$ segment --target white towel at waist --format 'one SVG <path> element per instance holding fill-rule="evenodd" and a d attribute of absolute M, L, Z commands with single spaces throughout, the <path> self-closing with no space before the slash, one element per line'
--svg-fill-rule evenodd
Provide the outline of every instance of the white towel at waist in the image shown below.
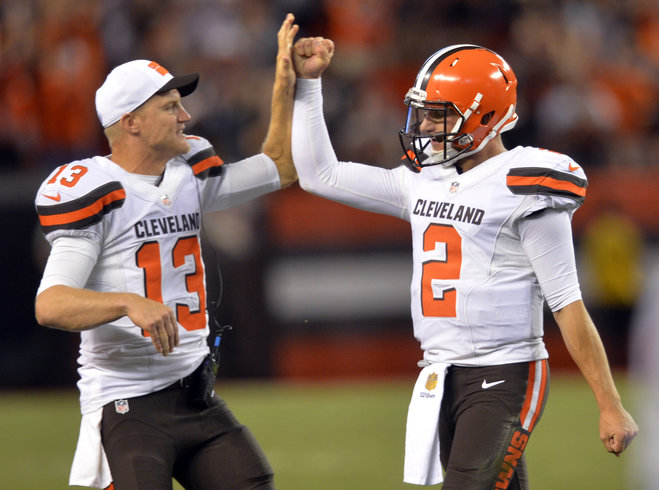
<path fill-rule="evenodd" d="M 434 363 L 422 369 L 415 384 L 408 411 L 406 430 L 404 473 L 404 482 L 419 485 L 433 485 L 443 482 L 443 476 L 439 453 L 439 417 L 444 387 L 444 381 L 448 364 L 440 363 Z"/>
<path fill-rule="evenodd" d="M 82 415 L 79 437 L 69 479 L 69 486 L 84 486 L 105 489 L 113 482 L 109 466 L 102 443 L 101 436 L 102 407 L 98 410 Z"/>

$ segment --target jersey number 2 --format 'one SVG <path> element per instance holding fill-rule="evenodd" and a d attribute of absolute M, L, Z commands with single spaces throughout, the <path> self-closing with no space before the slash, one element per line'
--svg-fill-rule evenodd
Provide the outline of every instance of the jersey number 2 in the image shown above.
<path fill-rule="evenodd" d="M 427 317 L 456 317 L 457 293 L 455 287 L 450 286 L 450 281 L 459 279 L 462 262 L 462 238 L 452 225 L 430 224 L 424 233 L 423 240 L 423 252 L 432 252 L 434 257 L 422 263 L 421 296 L 422 314 Z"/>
<path fill-rule="evenodd" d="M 197 294 L 199 299 L 199 308 L 193 312 L 188 305 L 176 304 L 176 314 L 178 322 L 188 331 L 196 330 L 205 328 L 206 324 L 205 308 L 206 298 L 203 277 L 203 265 L 198 238 L 193 236 L 179 239 L 172 250 L 172 265 L 175 269 L 186 264 L 186 257 L 192 256 L 194 263 L 194 271 L 185 276 L 185 285 L 188 292 Z M 155 301 L 163 302 L 162 291 L 162 269 L 160 245 L 157 241 L 145 242 L 136 253 L 136 265 L 144 270 L 145 296 Z"/>

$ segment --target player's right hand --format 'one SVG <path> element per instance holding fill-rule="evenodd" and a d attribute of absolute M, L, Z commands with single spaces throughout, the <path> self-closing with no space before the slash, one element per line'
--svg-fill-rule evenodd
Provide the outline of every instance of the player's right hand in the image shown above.
<path fill-rule="evenodd" d="M 600 412 L 600 437 L 607 451 L 617 456 L 621 454 L 638 434 L 639 429 L 636 423 L 630 414 L 621 406 L 618 409 L 611 412 Z"/>
<path fill-rule="evenodd" d="M 296 73 L 301 78 L 319 78 L 323 72 L 329 65 L 334 54 L 334 44 L 332 40 L 320 37 L 311 37 L 307 38 L 302 38 L 295 42 L 293 49 L 293 59 Z"/>
<path fill-rule="evenodd" d="M 277 34 L 278 44 L 278 50 L 276 62 L 276 76 L 278 80 L 286 86 L 293 87 L 295 83 L 296 74 L 293 68 L 292 55 L 292 48 L 294 39 L 299 29 L 299 25 L 293 24 L 295 18 L 293 14 L 288 13 Z"/>
<path fill-rule="evenodd" d="M 172 309 L 162 303 L 145 298 L 138 295 L 132 295 L 128 305 L 128 316 L 136 325 L 144 330 L 151 338 L 153 344 L 157 351 L 161 353 L 165 356 L 169 355 L 175 347 L 179 345 L 179 330 L 175 315 Z"/>

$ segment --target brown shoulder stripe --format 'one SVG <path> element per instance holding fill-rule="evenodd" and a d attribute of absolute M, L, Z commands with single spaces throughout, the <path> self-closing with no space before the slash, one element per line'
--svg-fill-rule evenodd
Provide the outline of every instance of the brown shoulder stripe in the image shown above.
<path fill-rule="evenodd" d="M 206 178 L 221 175 L 223 171 L 223 160 L 218 156 L 216 154 L 213 148 L 207 148 L 191 156 L 187 161 L 192 169 L 195 176 L 204 181 Z"/>
<path fill-rule="evenodd" d="M 524 167 L 510 169 L 507 175 L 506 184 L 512 193 L 524 195 L 539 194 L 555 195 L 567 197 L 575 200 L 579 202 L 584 202 L 588 181 L 570 174 L 542 167 Z"/>
<path fill-rule="evenodd" d="M 43 230 L 45 234 L 58 229 L 84 229 L 98 222 L 108 213 L 114 209 L 121 207 L 125 203 L 126 192 L 120 182 L 114 181 L 105 184 L 84 196 L 69 202 L 51 206 L 36 206 L 37 213 Z"/>

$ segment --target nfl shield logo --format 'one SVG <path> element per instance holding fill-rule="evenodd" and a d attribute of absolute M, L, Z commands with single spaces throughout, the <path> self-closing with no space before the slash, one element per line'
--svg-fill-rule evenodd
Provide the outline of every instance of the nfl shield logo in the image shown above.
<path fill-rule="evenodd" d="M 450 193 L 455 193 L 458 191 L 459 183 L 454 181 L 455 182 L 452 182 L 450 187 L 449 190 Z"/>
<path fill-rule="evenodd" d="M 425 387 L 428 391 L 432 391 L 436 388 L 438 379 L 438 375 L 435 373 L 430 373 L 428 377 L 426 382 Z"/>
<path fill-rule="evenodd" d="M 129 411 L 129 407 L 128 400 L 125 399 L 115 400 L 115 409 L 118 414 L 125 414 Z"/>

